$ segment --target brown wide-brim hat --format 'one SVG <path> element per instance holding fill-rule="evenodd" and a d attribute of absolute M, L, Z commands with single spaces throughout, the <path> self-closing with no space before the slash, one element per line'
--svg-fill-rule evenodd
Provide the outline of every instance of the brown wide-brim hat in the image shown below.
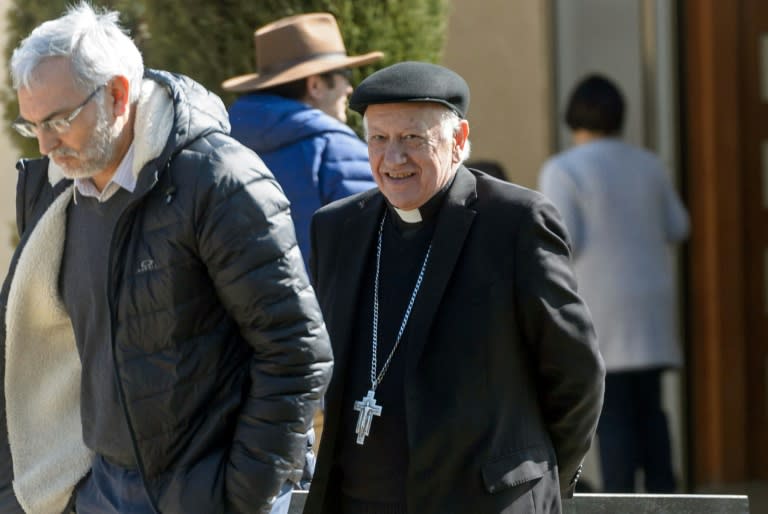
<path fill-rule="evenodd" d="M 379 50 L 358 56 L 348 56 L 335 18 L 330 13 L 309 13 L 287 17 L 257 29 L 254 34 L 254 43 L 256 58 L 257 72 L 230 78 L 222 83 L 222 88 L 227 91 L 236 92 L 247 92 L 275 86 L 303 78 L 332 71 L 337 69 L 359 67 L 379 60 L 384 55 Z"/>

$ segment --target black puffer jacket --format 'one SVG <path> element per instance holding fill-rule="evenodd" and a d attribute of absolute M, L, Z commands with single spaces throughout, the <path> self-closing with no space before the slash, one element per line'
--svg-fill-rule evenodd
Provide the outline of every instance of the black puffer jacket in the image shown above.
<path fill-rule="evenodd" d="M 267 512 L 267 503 L 288 477 L 301 473 L 307 429 L 332 372 L 332 358 L 328 338 L 313 291 L 308 282 L 296 243 L 287 200 L 260 158 L 228 136 L 229 127 L 222 101 L 188 78 L 150 70 L 145 77 L 163 85 L 173 103 L 173 128 L 160 154 L 145 164 L 138 175 L 135 199 L 119 221 L 110 254 L 109 294 L 116 378 L 134 444 L 137 465 L 159 513 Z M 18 257 L 41 215 L 70 181 L 49 184 L 47 159 L 21 162 L 16 215 L 22 238 L 1 296 L 3 313 Z M 0 514 L 16 512 L 10 482 L 12 472 L 7 437 L 2 437 L 0 447 Z M 135 138 L 154 136 L 137 122 Z"/>

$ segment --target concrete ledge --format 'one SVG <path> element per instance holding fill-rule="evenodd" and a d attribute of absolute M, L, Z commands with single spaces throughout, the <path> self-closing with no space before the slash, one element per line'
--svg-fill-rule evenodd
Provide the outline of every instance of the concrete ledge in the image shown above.
<path fill-rule="evenodd" d="M 749 514 L 749 502 L 747 496 L 737 495 L 683 495 L 617 494 L 577 494 L 571 499 L 563 501 L 563 514 L 664 514 L 668 513 L 681 514 Z"/>
<path fill-rule="evenodd" d="M 294 490 L 291 496 L 291 501 L 289 509 L 289 514 L 302 514 L 308 493 L 308 491 Z"/>
<path fill-rule="evenodd" d="M 749 514 L 749 502 L 747 496 L 737 495 L 660 495 L 638 494 L 576 494 L 573 499 L 563 500 L 563 514 L 570 514 L 691 514 Z M 307 491 L 293 491 L 289 514 L 302 514 L 307 495 Z"/>

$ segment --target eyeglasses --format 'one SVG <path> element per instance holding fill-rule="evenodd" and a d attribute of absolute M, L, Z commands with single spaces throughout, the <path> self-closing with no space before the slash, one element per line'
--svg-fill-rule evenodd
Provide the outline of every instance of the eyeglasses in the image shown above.
<path fill-rule="evenodd" d="M 64 117 L 46 120 L 38 123 L 35 123 L 19 118 L 10 125 L 23 137 L 33 138 L 37 137 L 40 132 L 47 131 L 52 131 L 58 134 L 62 134 L 66 132 L 71 128 L 71 124 L 83 109 L 106 84 L 102 84 L 95 89 L 89 96 L 68 115 Z"/>

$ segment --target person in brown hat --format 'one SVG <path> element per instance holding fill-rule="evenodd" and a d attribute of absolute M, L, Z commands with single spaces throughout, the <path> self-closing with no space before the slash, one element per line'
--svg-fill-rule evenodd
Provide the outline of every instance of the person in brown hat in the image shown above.
<path fill-rule="evenodd" d="M 258 153 L 278 180 L 292 205 L 291 210 L 300 249 L 307 264 L 309 256 L 309 227 L 312 214 L 324 204 L 375 187 L 368 162 L 366 146 L 346 124 L 347 97 L 353 92 L 349 80 L 349 69 L 377 61 L 384 55 L 377 50 L 360 56 L 348 56 L 335 18 L 329 13 L 308 13 L 284 18 L 257 29 L 254 35 L 257 72 L 228 79 L 221 85 L 226 91 L 245 93 L 228 109 L 232 128 L 231 135 Z"/>

